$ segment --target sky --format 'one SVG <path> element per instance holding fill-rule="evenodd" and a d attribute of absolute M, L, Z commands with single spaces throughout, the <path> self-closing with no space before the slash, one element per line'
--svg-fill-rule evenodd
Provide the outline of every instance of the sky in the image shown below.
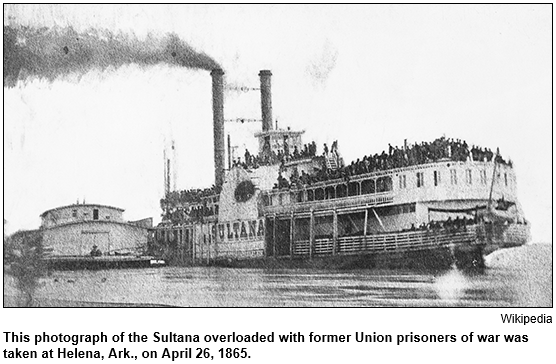
<path fill-rule="evenodd" d="M 337 140 L 344 159 L 349 161 L 387 149 L 389 142 L 393 145 L 433 140 L 443 135 L 495 150 L 498 146 L 503 156 L 512 159 L 517 176 L 519 201 L 532 225 L 533 241 L 552 242 L 552 30 L 551 5 L 166 5 L 4 5 L 4 25 L 58 31 L 70 28 L 80 34 L 99 32 L 141 43 L 174 35 L 197 51 L 209 56 L 224 69 L 228 86 L 258 88 L 258 70 L 272 70 L 273 115 L 282 127 L 305 130 L 304 141 L 315 140 L 319 146 Z M 8 232 L 39 227 L 42 211 L 80 201 L 124 207 L 126 219 L 133 220 L 151 216 L 159 220 L 164 177 L 163 151 L 174 139 L 176 148 L 177 189 L 209 187 L 213 182 L 211 78 L 208 71 L 159 62 L 148 65 L 133 63 L 88 69 L 48 78 L 22 73 L 16 83 L 4 86 L 4 217 L 8 222 Z M 259 91 L 240 91 L 229 88 L 225 95 L 225 119 L 260 118 Z M 227 123 L 226 130 L 240 154 L 256 145 L 247 137 L 261 127 L 259 123 Z"/>

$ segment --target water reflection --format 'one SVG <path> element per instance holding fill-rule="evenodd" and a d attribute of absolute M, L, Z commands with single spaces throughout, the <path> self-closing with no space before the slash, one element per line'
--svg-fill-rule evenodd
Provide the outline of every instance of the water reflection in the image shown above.
<path fill-rule="evenodd" d="M 434 284 L 435 290 L 440 299 L 449 302 L 457 302 L 462 299 L 463 296 L 468 285 L 468 281 L 464 275 L 453 265 L 452 269 L 447 272 L 436 279 Z"/>

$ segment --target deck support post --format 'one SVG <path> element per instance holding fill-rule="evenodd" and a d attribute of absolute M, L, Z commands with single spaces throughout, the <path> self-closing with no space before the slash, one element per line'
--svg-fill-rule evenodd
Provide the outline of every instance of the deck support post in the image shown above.
<path fill-rule="evenodd" d="M 209 225 L 209 232 L 212 238 L 213 252 L 213 260 L 216 260 L 216 258 L 218 255 L 218 236 L 216 224 L 212 225 Z"/>
<path fill-rule="evenodd" d="M 205 225 L 207 226 L 207 234 L 205 235 L 208 235 L 207 244 L 207 252 L 206 261 L 207 265 L 210 265 L 210 253 L 212 238 L 210 232 L 210 227 L 209 225 Z"/>
<path fill-rule="evenodd" d="M 273 257 L 276 257 L 277 252 L 276 245 L 276 215 L 273 215 L 273 234 L 272 238 L 273 244 L 273 253 L 272 251 Z"/>
<path fill-rule="evenodd" d="M 333 247 L 332 254 L 336 256 L 338 249 L 338 216 L 337 211 L 335 208 L 333 211 Z"/>
<path fill-rule="evenodd" d="M 368 211 L 368 206 L 366 206 L 365 211 L 364 224 L 363 235 L 364 249 L 367 250 L 367 231 L 368 219 L 368 215 L 369 209 Z"/>
<path fill-rule="evenodd" d="M 193 256 L 193 260 L 194 262 L 197 261 L 197 243 L 196 226 L 194 226 L 191 232 L 191 237 Z"/>
<path fill-rule="evenodd" d="M 309 244 L 309 256 L 311 260 L 313 258 L 314 250 L 315 236 L 314 238 L 315 233 L 314 228 L 315 221 L 314 214 L 314 209 L 310 209 L 310 225 Z"/>
<path fill-rule="evenodd" d="M 365 209 L 364 226 L 364 235 L 366 238 L 367 233 L 368 217 L 368 208 Z"/>
<path fill-rule="evenodd" d="M 293 210 L 291 214 L 290 229 L 290 259 L 293 259 L 294 249 L 295 228 L 295 224 L 294 213 Z"/>

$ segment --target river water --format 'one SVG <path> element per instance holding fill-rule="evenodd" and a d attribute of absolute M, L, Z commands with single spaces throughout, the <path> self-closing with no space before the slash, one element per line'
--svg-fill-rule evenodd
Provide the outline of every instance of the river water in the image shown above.
<path fill-rule="evenodd" d="M 535 244 L 517 248 L 498 251 L 487 257 L 488 269 L 482 272 L 466 272 L 455 269 L 440 272 L 399 270 L 359 270 L 339 271 L 308 269 L 288 269 L 278 270 L 221 268 L 213 267 L 170 267 L 147 269 L 88 271 L 64 271 L 54 272 L 40 281 L 34 296 L 35 304 L 71 306 L 118 304 L 128 305 L 217 306 L 231 307 L 236 306 L 293 307 L 298 306 L 380 306 L 391 307 L 404 306 L 413 307 L 458 306 L 480 307 L 491 306 L 522 306 L 552 307 L 552 245 Z M 4 293 L 5 305 L 16 304 L 17 291 L 11 277 L 4 275 Z"/>

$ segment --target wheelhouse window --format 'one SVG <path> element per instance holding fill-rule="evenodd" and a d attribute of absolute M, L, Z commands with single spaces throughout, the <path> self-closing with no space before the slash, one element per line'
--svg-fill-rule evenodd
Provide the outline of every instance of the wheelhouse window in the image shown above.
<path fill-rule="evenodd" d="M 467 169 L 466 172 L 466 180 L 467 184 L 471 185 L 472 183 L 472 171 L 469 169 Z"/>
<path fill-rule="evenodd" d="M 419 188 L 424 186 L 424 173 L 422 172 L 418 172 L 416 173 L 417 181 L 417 187 Z"/>
<path fill-rule="evenodd" d="M 406 187 L 406 176 L 405 174 L 403 175 L 399 175 L 399 189 L 405 189 Z"/>
<path fill-rule="evenodd" d="M 439 185 L 441 181 L 440 173 L 439 171 L 435 171 L 433 172 L 434 186 L 438 186 Z"/>
<path fill-rule="evenodd" d="M 450 172 L 450 176 L 451 184 L 453 185 L 457 185 L 457 171 L 455 169 L 451 169 Z"/>
<path fill-rule="evenodd" d="M 480 173 L 480 178 L 481 184 L 487 184 L 487 179 L 486 170 L 481 170 Z"/>

